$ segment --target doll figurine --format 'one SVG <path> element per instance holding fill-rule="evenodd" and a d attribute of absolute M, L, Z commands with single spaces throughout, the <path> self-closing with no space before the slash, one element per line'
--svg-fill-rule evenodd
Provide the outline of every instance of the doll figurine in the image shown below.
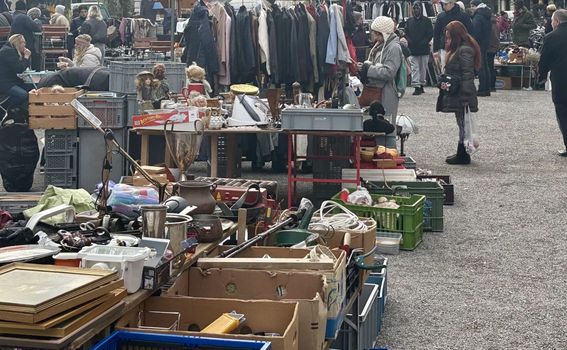
<path fill-rule="evenodd" d="M 139 113 L 142 114 L 147 110 L 156 109 L 154 105 L 155 102 L 159 103 L 157 96 L 160 84 L 160 80 L 154 79 L 154 74 L 148 71 L 144 71 L 137 74 L 136 79 L 136 83 L 137 99 L 139 106 Z"/>
<path fill-rule="evenodd" d="M 204 88 L 204 94 L 208 99 L 212 93 L 212 89 L 209 83 L 206 79 L 206 73 L 205 69 L 199 66 L 194 62 L 187 69 L 186 67 L 186 72 L 189 84 L 194 83 L 199 83 L 203 84 Z"/>
<path fill-rule="evenodd" d="M 165 100 L 169 99 L 170 88 L 166 76 L 166 69 L 164 64 L 158 63 L 153 68 L 153 72 L 154 78 L 160 81 L 159 87 L 156 93 L 156 99 L 162 101 L 160 100 Z"/>

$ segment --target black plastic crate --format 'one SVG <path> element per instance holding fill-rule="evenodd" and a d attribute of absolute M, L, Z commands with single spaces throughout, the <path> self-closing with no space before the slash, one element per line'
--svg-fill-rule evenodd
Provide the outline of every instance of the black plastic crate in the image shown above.
<path fill-rule="evenodd" d="M 67 188 L 77 188 L 77 170 L 78 142 L 76 130 L 45 130 L 45 145 L 44 149 L 45 165 L 44 169 L 45 171 L 44 181 L 46 186 L 51 184 L 58 187 Z"/>

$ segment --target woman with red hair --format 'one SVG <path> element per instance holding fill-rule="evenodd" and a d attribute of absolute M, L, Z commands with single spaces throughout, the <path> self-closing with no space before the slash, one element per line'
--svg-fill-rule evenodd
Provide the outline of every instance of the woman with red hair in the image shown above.
<path fill-rule="evenodd" d="M 446 54 L 445 74 L 450 80 L 454 81 L 456 86 L 449 87 L 448 85 L 442 83 L 440 87 L 440 94 L 437 103 L 436 111 L 447 113 L 455 113 L 456 118 L 459 129 L 459 140 L 456 154 L 448 157 L 445 161 L 449 164 L 470 164 L 470 156 L 466 151 L 464 144 L 464 116 L 467 106 L 471 112 L 478 112 L 477 90 L 474 83 L 475 69 L 480 69 L 481 59 L 480 50 L 479 46 L 475 40 L 467 31 L 464 25 L 456 20 L 447 24 L 445 37 L 446 39 L 445 46 Z"/>

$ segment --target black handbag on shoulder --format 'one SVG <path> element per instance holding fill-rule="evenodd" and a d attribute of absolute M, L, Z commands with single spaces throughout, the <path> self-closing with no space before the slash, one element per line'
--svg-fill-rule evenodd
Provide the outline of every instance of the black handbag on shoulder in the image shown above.
<path fill-rule="evenodd" d="M 461 81 L 460 77 L 454 75 L 446 74 L 442 74 L 439 79 L 438 86 L 438 88 L 448 95 L 454 95 L 458 93 L 460 89 L 460 85 Z"/>

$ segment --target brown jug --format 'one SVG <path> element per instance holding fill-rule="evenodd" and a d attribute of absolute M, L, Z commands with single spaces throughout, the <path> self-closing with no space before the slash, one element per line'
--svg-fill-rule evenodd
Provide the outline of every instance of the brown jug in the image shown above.
<path fill-rule="evenodd" d="M 208 182 L 191 180 L 192 181 L 182 181 L 177 184 L 176 188 L 179 196 L 187 200 L 188 204 L 198 208 L 191 214 L 211 214 L 214 212 L 216 205 L 216 201 L 212 194 L 216 187 L 217 186 Z"/>

